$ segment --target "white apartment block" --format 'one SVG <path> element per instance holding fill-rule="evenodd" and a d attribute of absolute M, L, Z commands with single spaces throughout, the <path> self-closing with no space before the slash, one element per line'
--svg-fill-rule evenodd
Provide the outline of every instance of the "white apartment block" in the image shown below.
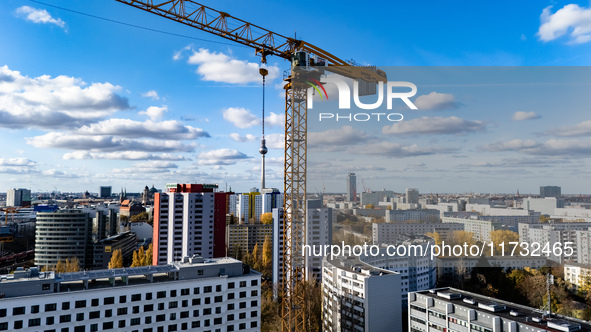
<path fill-rule="evenodd" d="M 327 256 L 323 260 L 322 285 L 322 317 L 323 331 L 328 332 L 353 331 L 401 331 L 401 295 L 400 288 L 401 276 L 397 273 L 377 268 L 362 262 L 357 258 L 339 258 L 331 259 Z"/>
<path fill-rule="evenodd" d="M 405 239 L 405 235 L 423 235 L 430 232 L 437 232 L 444 240 L 449 238 L 452 232 L 455 231 L 464 230 L 464 224 L 446 223 L 374 223 L 372 226 L 372 241 L 374 245 L 384 244 L 394 244 Z"/>
<path fill-rule="evenodd" d="M 0 331 L 92 332 L 97 331 L 135 331 L 140 332 L 189 331 L 260 331 L 261 289 L 261 274 L 244 266 L 240 261 L 229 258 L 205 260 L 199 257 L 191 257 L 170 265 L 141 267 L 68 273 L 40 272 L 33 268 L 27 271 L 18 271 L 13 275 L 1 276 L 0 291 L 2 295 L 0 310 Z"/>
<path fill-rule="evenodd" d="M 546 197 L 544 198 L 527 198 L 523 199 L 522 205 L 525 210 L 532 210 L 540 213 L 546 215 L 554 215 L 556 208 L 564 208 L 564 200 L 558 198 L 552 197 Z"/>
<path fill-rule="evenodd" d="M 440 280 L 452 280 L 463 275 L 469 275 L 474 267 L 489 267 L 478 264 L 482 262 L 480 257 L 440 257 L 436 258 L 437 274 L 437 278 Z M 526 267 L 537 269 L 548 265 L 548 261 L 546 257 L 528 256 L 486 256 L 486 263 L 492 267 L 502 267 L 506 270 L 513 269 L 522 269 Z"/>
<path fill-rule="evenodd" d="M 360 256 L 360 260 L 372 266 L 394 272 L 398 273 L 401 277 L 400 289 L 402 309 L 405 309 L 407 305 L 408 293 L 420 290 L 424 290 L 432 288 L 436 286 L 437 278 L 437 273 L 435 261 L 430 259 L 429 255 L 423 256 L 423 253 L 430 253 L 434 242 L 432 238 L 422 235 L 416 235 L 412 236 L 406 236 L 404 240 L 395 244 L 398 246 L 403 246 L 407 248 L 405 255 L 393 255 L 389 253 L 386 244 L 380 245 L 380 249 L 377 256 L 369 255 L 364 255 Z M 421 248 L 419 252 L 412 247 Z"/>
<path fill-rule="evenodd" d="M 564 271 L 565 281 L 569 282 L 577 288 L 581 287 L 584 283 L 588 283 L 591 279 L 591 265 L 586 264 L 572 263 L 564 263 Z"/>
<path fill-rule="evenodd" d="M 567 207 L 563 208 L 556 208 L 552 216 L 555 217 L 560 217 L 581 218 L 591 218 L 591 209 L 579 208 L 570 207 Z"/>
<path fill-rule="evenodd" d="M 281 194 L 275 189 L 265 189 L 262 193 L 254 192 L 242 194 L 236 194 L 230 195 L 229 200 L 230 205 L 228 213 L 233 213 L 235 217 L 237 217 L 240 223 L 248 224 L 260 221 L 260 218 L 263 213 L 271 213 L 274 208 L 283 207 L 283 194 Z"/>
<path fill-rule="evenodd" d="M 587 229 L 589 230 L 584 230 L 576 231 L 576 242 L 577 262 L 581 264 L 587 264 L 587 265 L 591 264 L 591 228 Z"/>
<path fill-rule="evenodd" d="M 570 223 L 538 224 L 519 224 L 519 238 L 520 242 L 528 242 L 530 247 L 535 243 L 539 244 L 543 247 L 548 243 L 551 250 L 547 258 L 560 264 L 568 261 L 575 262 L 579 260 L 579 250 L 584 250 L 580 253 L 589 255 L 588 248 L 588 243 L 581 242 L 582 247 L 578 245 L 581 238 L 577 239 L 577 233 L 580 231 L 586 231 L 591 227 L 591 223 L 579 222 L 572 222 Z M 564 254 L 564 249 L 562 255 L 556 255 L 552 249 L 556 243 L 560 243 L 563 249 L 566 242 L 570 242 L 573 249 L 573 255 L 569 256 Z M 584 262 L 585 256 L 581 257 Z M 541 254 L 545 254 L 540 251 Z"/>
<path fill-rule="evenodd" d="M 478 212 L 482 215 L 486 215 L 503 216 L 503 215 L 510 216 L 525 216 L 532 215 L 533 211 L 530 211 L 526 209 L 502 208 L 494 208 L 489 205 L 485 204 L 466 204 L 466 211 L 469 212 L 473 211 Z"/>
<path fill-rule="evenodd" d="M 309 200 L 308 203 L 306 221 L 306 244 L 312 248 L 324 248 L 325 245 L 332 245 L 332 228 L 333 222 L 336 222 L 336 215 L 331 208 L 322 207 L 322 201 L 318 200 Z M 311 254 L 305 255 L 305 280 L 312 280 L 321 281 L 322 265 L 323 256 Z M 321 253 L 319 249 L 318 249 L 317 253 Z"/>
<path fill-rule="evenodd" d="M 443 288 L 426 291 L 421 291 L 409 294 L 408 327 L 409 332 L 442 331 L 467 332 L 471 331 L 486 332 L 569 332 L 576 331 L 587 332 L 591 331 L 591 326 L 588 321 L 579 320 L 574 318 L 552 314 L 552 318 L 543 318 L 540 310 L 452 288 Z"/>
<path fill-rule="evenodd" d="M 473 239 L 476 241 L 491 241 L 490 233 L 495 230 L 499 230 L 505 228 L 501 222 L 497 221 L 493 221 L 474 219 L 453 218 L 447 217 L 442 217 L 442 223 L 450 223 L 463 224 L 464 228 L 463 230 L 469 232 L 473 233 Z"/>
<path fill-rule="evenodd" d="M 284 237 L 284 211 L 282 207 L 273 209 L 272 214 L 273 212 L 272 249 L 273 254 L 272 263 L 272 272 L 273 294 L 273 298 L 277 299 L 279 295 L 279 290 L 281 289 L 283 282 L 283 271 Z"/>
<path fill-rule="evenodd" d="M 395 223 L 404 222 L 409 220 L 432 223 L 439 222 L 440 218 L 440 211 L 431 209 L 400 209 L 400 204 L 397 205 L 398 210 L 385 210 L 385 221 L 388 223 Z"/>

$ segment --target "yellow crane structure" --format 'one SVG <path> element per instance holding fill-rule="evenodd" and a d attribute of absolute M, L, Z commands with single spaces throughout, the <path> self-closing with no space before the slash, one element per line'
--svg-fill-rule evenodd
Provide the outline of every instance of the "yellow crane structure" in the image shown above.
<path fill-rule="evenodd" d="M 8 223 L 8 214 L 11 213 L 12 215 L 12 221 L 14 221 L 14 213 L 21 209 L 19 208 L 21 207 L 7 207 L 3 208 L 0 208 L 0 211 L 4 211 L 5 213 L 5 220 L 4 227 L 8 226 L 7 221 Z M 0 242 L 13 242 L 14 240 L 14 235 L 10 233 L 6 234 L 4 233 L 0 233 Z"/>
<path fill-rule="evenodd" d="M 306 82 L 309 77 L 319 81 L 325 70 L 350 78 L 370 82 L 386 81 L 385 73 L 374 68 L 354 66 L 322 49 L 304 41 L 282 35 L 191 0 L 115 0 L 123 3 L 252 48 L 261 56 L 261 62 L 266 63 L 267 56 L 276 56 L 291 62 L 291 72 L 285 80 L 285 139 L 284 162 L 284 249 L 282 291 L 282 331 L 308 331 L 306 319 L 305 270 L 305 262 L 303 251 L 305 240 L 307 149 L 307 89 L 311 87 Z M 305 67 L 309 70 L 298 70 Z"/>

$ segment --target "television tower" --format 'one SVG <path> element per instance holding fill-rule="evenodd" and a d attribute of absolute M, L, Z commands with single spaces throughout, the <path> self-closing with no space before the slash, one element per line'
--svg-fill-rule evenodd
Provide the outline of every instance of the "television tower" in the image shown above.
<path fill-rule="evenodd" d="M 259 71 L 263 78 L 263 92 L 262 115 L 262 134 L 261 145 L 259 149 L 259 153 L 260 153 L 262 157 L 261 174 L 261 184 L 260 191 L 262 192 L 265 187 L 265 156 L 268 151 L 264 134 L 265 106 L 265 78 L 267 74 L 268 76 L 268 71 L 266 67 L 266 61 L 264 56 L 261 61 L 261 65 Z"/>

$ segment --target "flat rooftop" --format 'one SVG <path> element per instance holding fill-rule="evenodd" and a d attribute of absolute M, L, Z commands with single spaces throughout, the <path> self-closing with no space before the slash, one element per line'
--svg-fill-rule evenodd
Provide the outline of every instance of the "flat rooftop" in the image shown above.
<path fill-rule="evenodd" d="M 543 330 L 549 332 L 565 332 L 570 330 L 563 328 L 562 329 L 552 328 L 556 325 L 560 325 L 565 327 L 571 324 L 580 325 L 581 329 L 576 331 L 587 332 L 591 332 L 591 324 L 590 322 L 570 317 L 552 314 L 552 319 L 538 322 L 533 321 L 534 318 L 540 318 L 548 311 L 545 311 L 489 297 L 453 288 L 442 288 L 438 289 L 415 292 L 418 294 L 455 304 L 481 312 L 486 312 L 510 321 L 515 321 L 532 327 L 536 329 Z M 478 306 L 479 303 L 486 305 L 503 305 L 506 307 L 504 310 L 493 312 Z M 462 295 L 459 297 L 450 299 L 447 295 L 446 297 L 440 295 L 452 293 Z M 465 302 L 464 299 L 472 299 L 471 303 Z"/>

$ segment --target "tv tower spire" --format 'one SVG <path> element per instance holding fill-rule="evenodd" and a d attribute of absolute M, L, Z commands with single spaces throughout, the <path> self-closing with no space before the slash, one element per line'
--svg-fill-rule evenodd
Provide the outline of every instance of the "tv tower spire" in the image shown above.
<path fill-rule="evenodd" d="M 260 153 L 262 157 L 261 174 L 261 185 L 260 192 L 265 188 L 265 156 L 268 151 L 264 134 L 265 106 L 265 78 L 267 74 L 268 76 L 268 71 L 266 67 L 266 60 L 264 56 L 263 56 L 259 70 L 259 71 L 263 78 L 263 92 L 262 115 L 262 134 L 261 145 L 259 149 L 259 153 Z"/>

